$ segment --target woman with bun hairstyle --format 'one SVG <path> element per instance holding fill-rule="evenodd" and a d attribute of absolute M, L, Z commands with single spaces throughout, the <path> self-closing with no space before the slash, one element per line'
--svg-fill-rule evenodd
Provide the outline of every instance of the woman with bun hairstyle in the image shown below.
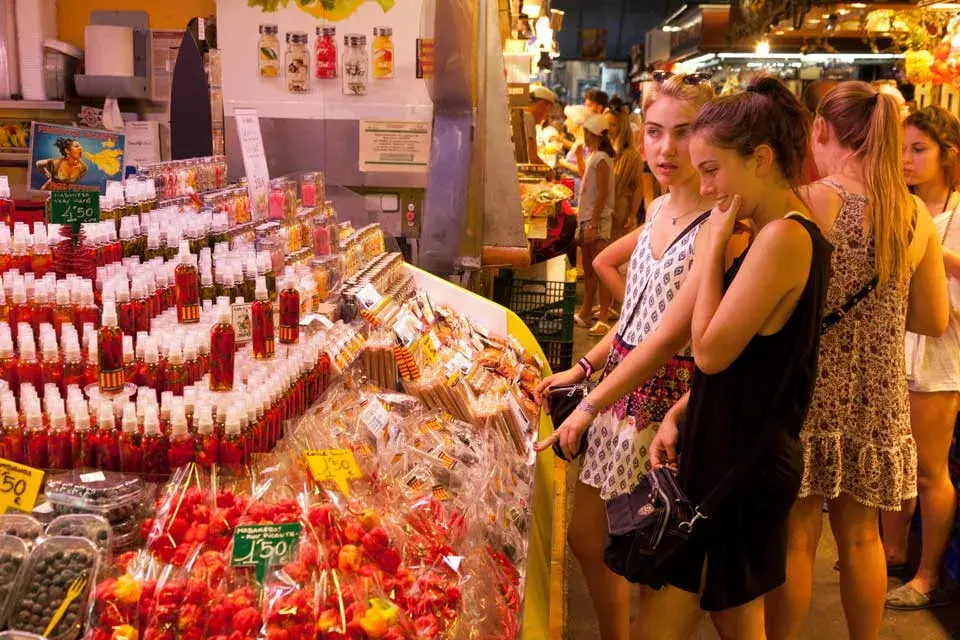
<path fill-rule="evenodd" d="M 703 229 L 712 200 L 699 195 L 699 179 L 689 155 L 689 131 L 699 109 L 716 96 L 710 85 L 691 76 L 677 75 L 654 82 L 645 96 L 644 153 L 659 182 L 671 193 L 654 201 L 648 221 L 607 247 L 593 264 L 623 307 L 618 324 L 575 367 L 546 378 L 537 390 L 541 398 L 552 386 L 578 383 L 602 370 L 602 378 L 580 407 L 547 439 L 536 445 L 540 452 L 557 443 L 569 461 L 584 451 L 568 533 L 570 547 L 583 570 L 603 640 L 624 640 L 630 636 L 630 603 L 628 582 L 604 566 L 607 519 L 605 501 L 633 490 L 650 468 L 648 448 L 666 411 L 687 390 L 693 365 L 689 350 L 690 326 L 696 294 L 695 252 L 699 256 Z M 618 269 L 629 262 L 626 281 Z"/>
<path fill-rule="evenodd" d="M 692 323 L 692 347 L 696 368 L 689 393 L 668 412 L 650 448 L 653 465 L 676 466 L 680 486 L 693 505 L 702 503 L 733 469 L 745 469 L 743 477 L 695 529 L 687 543 L 668 564 L 663 583 L 641 592 L 639 637 L 657 640 L 688 639 L 706 609 L 722 639 L 757 640 L 765 638 L 762 597 L 785 581 L 787 517 L 800 485 L 803 459 L 798 437 L 815 381 L 820 327 L 829 276 L 830 249 L 796 191 L 807 149 L 809 118 L 799 100 L 775 78 L 760 78 L 743 93 L 722 97 L 702 109 L 692 127 L 690 151 L 700 176 L 702 193 L 715 198 L 705 245 L 698 258 L 700 277 Z M 757 233 L 748 247 L 731 261 L 725 257 L 737 220 L 749 220 Z"/>
<path fill-rule="evenodd" d="M 616 153 L 614 166 L 615 182 L 614 209 L 612 225 L 612 241 L 617 240 L 628 232 L 636 224 L 636 215 L 642 203 L 643 197 L 642 179 L 643 159 L 641 154 L 634 144 L 635 137 L 631 127 L 629 106 L 617 97 L 613 97 L 603 115 L 608 123 L 611 142 Z"/>
<path fill-rule="evenodd" d="M 903 164 L 906 183 L 934 216 L 935 232 L 941 240 L 950 293 L 950 319 L 946 333 L 937 339 L 908 332 L 906 340 L 907 385 L 909 390 L 911 429 L 917 448 L 917 486 L 922 517 L 922 552 L 917 573 L 912 574 L 907 563 L 907 539 L 917 500 L 905 500 L 900 511 L 882 511 L 882 527 L 888 574 L 909 581 L 886 595 L 886 607 L 899 610 L 916 610 L 948 605 L 951 599 L 939 581 L 941 564 L 952 531 L 956 510 L 956 495 L 948 470 L 949 452 L 960 401 L 960 225 L 957 168 L 960 149 L 960 121 L 940 106 L 930 106 L 910 114 L 904 122 Z"/>
<path fill-rule="evenodd" d="M 813 149 L 819 173 L 826 177 L 801 192 L 821 230 L 835 248 L 816 387 L 800 437 L 803 446 L 804 470 L 799 497 L 791 513 L 787 584 L 767 598 L 768 635 L 776 640 L 797 638 L 810 602 L 814 561 L 822 527 L 824 499 L 829 502 L 829 519 L 838 546 L 841 596 L 851 640 L 873 640 L 879 635 L 888 575 L 879 530 L 879 510 L 899 510 L 903 501 L 916 497 L 917 450 L 911 431 L 904 349 L 904 330 L 938 337 L 946 330 L 948 318 L 947 288 L 939 237 L 924 203 L 910 194 L 903 177 L 900 112 L 896 99 L 863 82 L 844 82 L 829 92 L 819 103 L 813 129 Z"/>

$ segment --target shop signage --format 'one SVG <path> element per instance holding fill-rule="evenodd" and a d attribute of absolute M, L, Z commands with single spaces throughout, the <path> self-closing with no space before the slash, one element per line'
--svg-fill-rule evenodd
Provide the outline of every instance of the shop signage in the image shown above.
<path fill-rule="evenodd" d="M 429 165 L 432 130 L 432 126 L 430 122 L 361 121 L 359 137 L 359 171 L 364 172 L 383 172 L 426 173 Z"/>
<path fill-rule="evenodd" d="M 284 565 L 290 563 L 298 549 L 301 532 L 301 523 L 287 523 L 283 524 L 241 525 L 235 529 L 231 562 L 231 566 L 255 566 L 257 580 L 261 585 L 270 565 Z"/>
<path fill-rule="evenodd" d="M 348 480 L 357 479 L 363 477 L 352 451 L 348 449 L 328 449 L 324 450 L 309 450 L 304 453 L 309 469 L 314 480 L 318 482 L 333 481 L 344 495 L 349 496 Z"/>
<path fill-rule="evenodd" d="M 102 130 L 33 122 L 31 128 L 29 177 L 28 188 L 33 191 L 63 191 L 90 190 L 105 194 L 107 180 L 119 180 L 123 179 L 125 140 L 125 135 Z"/>
<path fill-rule="evenodd" d="M 234 114 L 247 181 L 247 186 L 255 221 L 267 218 L 267 202 L 269 191 L 269 177 L 258 113 L 256 109 L 236 108 Z"/>
<path fill-rule="evenodd" d="M 0 514 L 10 508 L 30 513 L 33 509 L 42 483 L 44 472 L 27 466 L 4 459 L 0 459 Z"/>
<path fill-rule="evenodd" d="M 100 216 L 99 191 L 52 191 L 50 199 L 51 217 L 50 222 L 56 224 L 70 224 L 75 225 L 85 223 L 99 222 Z"/>

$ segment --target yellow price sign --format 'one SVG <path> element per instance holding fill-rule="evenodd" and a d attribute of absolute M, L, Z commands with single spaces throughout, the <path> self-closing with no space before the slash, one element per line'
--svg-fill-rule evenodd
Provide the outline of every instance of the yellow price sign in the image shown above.
<path fill-rule="evenodd" d="M 349 497 L 349 491 L 348 480 L 358 479 L 364 477 L 351 450 L 347 449 L 326 449 L 324 450 L 308 450 L 304 454 L 313 479 L 318 482 L 327 481 L 333 481 L 344 495 Z"/>
<path fill-rule="evenodd" d="M 33 468 L 4 459 L 0 459 L 0 513 L 4 512 L 10 507 L 26 512 L 31 512 L 35 505 L 42 483 L 44 472 Z"/>
<path fill-rule="evenodd" d="M 436 362 L 438 358 L 439 341 L 431 331 L 423 334 L 421 338 L 421 349 L 428 363 L 432 364 Z"/>

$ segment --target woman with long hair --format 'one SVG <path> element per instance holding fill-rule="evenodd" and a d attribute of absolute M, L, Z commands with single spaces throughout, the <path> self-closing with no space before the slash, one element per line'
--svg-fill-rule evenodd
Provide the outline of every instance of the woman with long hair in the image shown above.
<path fill-rule="evenodd" d="M 639 637 L 655 640 L 688 639 L 705 609 L 722 638 L 764 639 L 763 596 L 785 580 L 787 518 L 800 484 L 803 460 L 798 436 L 814 385 L 822 313 L 829 274 L 830 248 L 795 191 L 807 149 L 808 116 L 795 96 L 775 78 L 761 78 L 742 93 L 720 98 L 700 111 L 691 132 L 691 155 L 700 175 L 702 192 L 717 199 L 709 224 L 692 324 L 692 349 L 697 368 L 688 394 L 668 414 L 651 446 L 653 464 L 677 467 L 679 485 L 694 506 L 701 504 L 731 471 L 748 464 L 745 475 L 693 531 L 687 545 L 669 560 L 662 583 L 642 592 L 638 617 L 645 621 Z M 736 220 L 749 220 L 757 233 L 748 248 L 729 263 L 726 256 Z M 761 456 L 751 448 L 758 442 L 764 446 Z"/>
<path fill-rule="evenodd" d="M 629 106 L 615 97 L 604 112 L 609 128 L 609 136 L 616 155 L 614 166 L 615 181 L 614 198 L 614 209 L 612 225 L 612 241 L 619 239 L 635 226 L 637 213 L 643 200 L 643 188 L 642 181 L 643 159 L 641 154 L 634 143 L 635 137 L 631 128 Z"/>
<path fill-rule="evenodd" d="M 956 510 L 956 495 L 948 470 L 949 451 L 960 402 L 960 244 L 960 220 L 955 219 L 960 200 L 957 190 L 957 169 L 960 150 L 960 121 L 942 107 L 932 106 L 913 113 L 904 121 L 903 161 L 906 183 L 934 216 L 934 226 L 943 246 L 944 262 L 949 282 L 951 309 L 947 333 L 936 339 L 908 332 L 906 340 L 907 381 L 909 390 L 911 429 L 917 448 L 917 486 L 922 517 L 922 551 L 918 570 L 912 575 L 906 558 L 909 529 L 918 500 L 905 500 L 900 511 L 883 511 L 882 530 L 888 573 L 908 581 L 886 595 L 886 607 L 899 610 L 916 610 L 950 604 L 948 592 L 940 587 L 940 567 L 953 527 Z"/>
<path fill-rule="evenodd" d="M 584 121 L 584 141 L 587 153 L 578 199 L 578 237 L 580 241 L 584 275 L 584 295 L 580 311 L 574 314 L 574 320 L 579 326 L 586 327 L 593 314 L 594 297 L 599 297 L 599 307 L 597 321 L 587 332 L 592 337 L 603 337 L 609 330 L 609 318 L 612 299 L 609 290 L 599 279 L 593 267 L 593 261 L 608 244 L 611 238 L 615 178 L 613 168 L 615 153 L 607 136 L 607 122 L 601 115 L 591 115 Z"/>
<path fill-rule="evenodd" d="M 819 173 L 827 177 L 801 191 L 812 216 L 835 249 L 831 259 L 833 273 L 827 297 L 827 322 L 821 341 L 817 383 L 801 435 L 805 467 L 799 497 L 791 512 L 786 584 L 766 599 L 767 632 L 772 639 L 797 638 L 810 602 L 814 561 L 822 527 L 824 499 L 829 502 L 829 518 L 839 551 L 840 591 L 851 640 L 875 639 L 879 633 L 887 584 L 884 552 L 879 533 L 879 510 L 900 510 L 902 501 L 916 497 L 916 445 L 911 432 L 904 349 L 904 329 L 924 335 L 942 335 L 948 319 L 947 290 L 939 237 L 925 205 L 909 193 L 902 171 L 900 114 L 896 100 L 864 82 L 844 82 L 820 100 L 813 128 L 813 149 Z"/>
<path fill-rule="evenodd" d="M 605 566 L 603 558 L 607 528 L 604 500 L 632 491 L 649 468 L 648 447 L 665 412 L 686 390 L 693 366 L 688 347 L 697 279 L 693 270 L 701 229 L 713 200 L 700 196 L 698 175 L 689 158 L 688 133 L 699 109 L 714 97 L 713 88 L 695 78 L 679 75 L 656 83 L 645 96 L 644 147 L 646 158 L 661 185 L 671 192 L 653 203 L 648 222 L 607 247 L 595 263 L 607 265 L 602 276 L 616 297 L 624 302 L 619 324 L 573 368 L 546 378 L 537 391 L 542 395 L 552 386 L 578 383 L 603 368 L 604 374 L 598 386 L 587 397 L 585 403 L 536 448 L 541 451 L 558 442 L 570 461 L 585 447 L 568 536 L 569 545 L 582 568 L 604 640 L 625 640 L 629 635 L 629 585 Z M 629 261 L 626 281 L 617 269 Z"/>

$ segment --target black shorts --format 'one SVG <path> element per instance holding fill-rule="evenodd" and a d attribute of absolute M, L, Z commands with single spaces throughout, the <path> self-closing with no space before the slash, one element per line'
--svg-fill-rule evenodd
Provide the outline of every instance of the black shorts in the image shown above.
<path fill-rule="evenodd" d="M 719 513 L 711 517 L 669 567 L 666 576 L 666 583 L 690 593 L 700 593 L 702 580 L 701 608 L 706 611 L 721 611 L 743 605 L 784 584 L 785 578 L 788 516 L 799 490 L 802 474 L 802 455 L 800 443 L 788 436 L 781 447 L 728 499 Z M 702 571 L 706 560 L 706 575 Z"/>

